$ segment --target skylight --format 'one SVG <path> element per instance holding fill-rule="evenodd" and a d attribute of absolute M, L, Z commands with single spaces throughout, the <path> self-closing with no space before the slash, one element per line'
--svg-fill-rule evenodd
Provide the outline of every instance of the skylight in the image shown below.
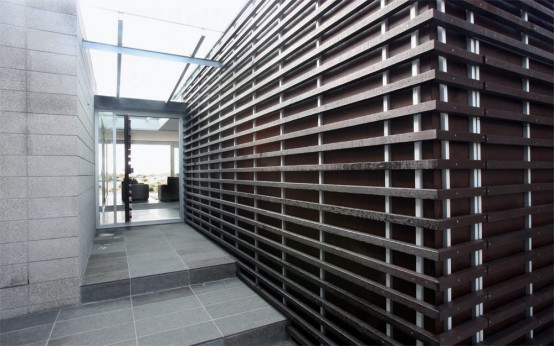
<path fill-rule="evenodd" d="M 227 27 L 246 4 L 248 0 L 116 0 L 80 0 L 82 14 L 85 40 L 118 46 L 118 21 L 122 20 L 122 46 L 144 50 L 187 56 L 191 56 L 203 35 L 203 38 L 194 57 L 205 58 L 224 32 Z M 167 101 L 187 63 L 126 55 L 121 55 L 120 97 Z M 90 53 L 97 87 L 97 95 L 117 97 L 118 53 L 101 51 L 91 49 Z M 194 70 L 195 66 L 191 64 L 182 80 L 180 85 L 185 82 Z"/>

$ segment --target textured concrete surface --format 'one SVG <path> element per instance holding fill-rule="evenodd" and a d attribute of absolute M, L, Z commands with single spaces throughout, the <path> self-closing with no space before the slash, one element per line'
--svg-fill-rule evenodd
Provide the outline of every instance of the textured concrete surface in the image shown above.
<path fill-rule="evenodd" d="M 82 37 L 76 0 L 0 0 L 0 149 L 0 319 L 75 304 L 79 299 L 79 279 L 95 232 L 94 209 L 94 112 L 93 97 L 95 88 L 88 53 L 79 46 Z"/>

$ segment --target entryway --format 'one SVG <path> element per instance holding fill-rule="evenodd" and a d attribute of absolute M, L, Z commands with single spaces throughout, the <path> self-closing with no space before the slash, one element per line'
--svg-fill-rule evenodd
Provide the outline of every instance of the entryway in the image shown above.
<path fill-rule="evenodd" d="M 166 115 L 142 114 L 102 111 L 97 113 L 97 163 L 96 168 L 98 181 L 97 198 L 97 224 L 98 228 L 119 226 L 125 224 L 140 224 L 181 221 L 182 217 L 180 198 L 180 136 L 180 118 Z"/>

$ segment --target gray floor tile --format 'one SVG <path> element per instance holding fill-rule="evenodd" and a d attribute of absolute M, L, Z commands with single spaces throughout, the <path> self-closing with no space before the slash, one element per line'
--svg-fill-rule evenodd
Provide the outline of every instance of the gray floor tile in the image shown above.
<path fill-rule="evenodd" d="M 216 319 L 238 314 L 262 308 L 269 307 L 269 305 L 267 302 L 257 295 L 249 297 L 212 305 L 207 305 L 206 309 L 212 318 Z"/>
<path fill-rule="evenodd" d="M 135 323 L 138 338 L 145 336 L 159 333 L 188 326 L 194 324 L 210 321 L 210 317 L 202 307 L 189 310 L 163 315 L 154 316 L 154 317 L 146 319 L 138 320 Z"/>
<path fill-rule="evenodd" d="M 138 339 L 139 346 L 180 345 L 178 346 L 191 345 L 215 339 L 221 337 L 221 335 L 217 329 L 213 322 L 207 322 L 196 325 L 190 326 L 175 330 L 144 337 Z"/>
<path fill-rule="evenodd" d="M 131 281 L 131 294 L 134 295 L 157 291 L 186 286 L 190 285 L 190 278 L 188 270 L 182 270 L 178 271 L 174 271 L 162 274 L 132 278 Z"/>
<path fill-rule="evenodd" d="M 189 287 L 181 287 L 179 288 L 150 293 L 146 294 L 136 295 L 132 297 L 132 306 L 137 307 L 142 305 L 149 304 L 174 299 L 182 298 L 194 295 L 192 291 Z"/>
<path fill-rule="evenodd" d="M 101 245 L 93 245 L 91 248 L 91 255 L 108 254 L 123 252 L 127 249 L 125 249 L 125 244 L 122 242 L 116 242 L 118 243 L 113 243 Z"/>
<path fill-rule="evenodd" d="M 3 346 L 14 346 L 30 344 L 35 343 L 45 343 L 48 339 L 49 334 L 52 329 L 53 324 L 51 323 L 37 326 L 25 329 L 22 329 L 0 334 L 0 344 Z"/>
<path fill-rule="evenodd" d="M 191 284 L 196 284 L 204 282 L 209 282 L 222 279 L 229 278 L 236 276 L 236 262 L 231 263 L 197 268 L 190 268 L 190 280 Z"/>
<path fill-rule="evenodd" d="M 89 256 L 89 260 L 95 260 L 111 258 L 124 257 L 126 256 L 126 252 L 124 251 L 120 251 L 122 252 L 114 252 L 104 253 L 94 254 L 92 252 Z"/>
<path fill-rule="evenodd" d="M 128 267 L 126 259 L 124 262 L 122 260 L 120 263 L 112 264 L 101 266 L 93 266 L 87 265 L 85 272 L 85 275 L 92 275 L 105 273 L 112 272 L 120 271 L 124 270 L 128 270 Z"/>
<path fill-rule="evenodd" d="M 106 244 L 112 244 L 125 241 L 123 237 L 98 237 L 93 240 L 93 244 L 95 245 Z"/>
<path fill-rule="evenodd" d="M 250 296 L 255 295 L 255 292 L 250 289 L 246 285 L 231 288 L 207 293 L 197 294 L 197 295 L 201 302 L 205 305 L 210 305 L 217 304 Z"/>
<path fill-rule="evenodd" d="M 138 320 L 148 318 L 155 316 L 174 312 L 178 312 L 192 309 L 201 307 L 201 304 L 195 296 L 186 297 L 175 299 L 149 304 L 139 306 L 133 308 L 134 312 L 135 319 Z"/>
<path fill-rule="evenodd" d="M 205 249 L 206 251 L 215 250 L 215 245 L 208 240 L 204 238 L 191 238 L 193 239 L 186 238 L 182 239 L 178 239 L 168 238 L 174 248 L 179 251 L 183 251 L 184 254 L 188 253 L 192 253 L 201 249 Z"/>
<path fill-rule="evenodd" d="M 202 251 L 191 253 L 186 253 L 186 250 L 181 250 L 177 252 L 181 258 L 185 259 L 185 261 L 196 261 L 210 259 L 226 257 L 231 257 L 227 253 L 220 250 Z"/>
<path fill-rule="evenodd" d="M 183 260 L 189 269 L 203 268 L 208 267 L 221 265 L 226 264 L 234 263 L 237 261 L 231 256 L 225 255 L 227 256 L 222 256 L 214 258 L 210 258 L 197 260 L 191 260 L 183 257 Z"/>
<path fill-rule="evenodd" d="M 171 249 L 170 244 L 163 238 L 160 239 L 149 239 L 145 241 L 141 239 L 135 240 L 126 240 L 126 248 L 128 253 L 132 252 L 153 250 L 158 249 L 162 250 L 167 248 Z"/>
<path fill-rule="evenodd" d="M 85 304 L 73 307 L 62 309 L 58 318 L 58 322 L 69 319 L 76 318 L 98 314 L 117 310 L 121 310 L 130 308 L 131 306 L 130 298 L 123 298 L 121 299 L 111 300 L 98 302 L 94 303 Z"/>
<path fill-rule="evenodd" d="M 114 311 L 100 314 L 57 322 L 52 332 L 51 338 L 54 339 L 99 329 L 121 324 L 129 323 L 133 322 L 133 315 L 131 309 Z"/>
<path fill-rule="evenodd" d="M 93 346 L 110 344 L 131 339 L 135 337 L 135 331 L 133 322 L 132 323 L 124 324 L 87 332 L 50 340 L 47 346 L 52 346 L 69 345 L 73 346 L 78 345 L 82 346 L 87 345 Z"/>
<path fill-rule="evenodd" d="M 179 259 L 169 259 L 165 261 L 156 261 L 149 263 L 148 262 L 142 263 L 129 263 L 129 273 L 132 278 L 159 274 L 185 270 L 188 269 L 183 262 Z"/>
<path fill-rule="evenodd" d="M 126 256 L 122 257 L 118 257 L 108 258 L 96 260 L 89 260 L 87 264 L 87 269 L 92 268 L 108 266 L 123 264 L 127 265 L 127 260 Z"/>
<path fill-rule="evenodd" d="M 119 298 L 128 297 L 131 293 L 130 279 L 126 279 L 122 280 L 88 285 L 83 285 L 80 290 L 81 294 L 81 302 L 86 303 Z"/>
<path fill-rule="evenodd" d="M 201 284 L 192 285 L 191 287 L 196 294 L 201 294 L 210 292 L 214 291 L 223 290 L 235 287 L 247 287 L 239 278 L 235 277 L 233 278 L 203 283 Z"/>
<path fill-rule="evenodd" d="M 218 327 L 225 336 L 231 335 L 270 324 L 285 321 L 285 317 L 278 312 L 272 307 L 265 308 L 214 320 Z"/>
<path fill-rule="evenodd" d="M 128 257 L 128 262 L 130 266 L 134 264 L 144 264 L 151 263 L 157 261 L 161 263 L 168 260 L 180 260 L 175 251 L 159 251 L 157 252 L 144 253 L 134 254 L 130 254 Z"/>
<path fill-rule="evenodd" d="M 126 267 L 124 270 L 94 274 L 89 274 L 85 273 L 82 284 L 85 285 L 89 285 L 108 282 L 123 280 L 131 278 L 130 277 L 129 271 Z"/>
<path fill-rule="evenodd" d="M 55 311 L 51 311 L 33 314 L 23 316 L 9 319 L 0 320 L 0 333 L 5 333 L 13 331 L 20 329 L 32 327 L 47 324 L 51 324 L 55 321 L 58 314 L 58 310 L 53 310 Z"/>
<path fill-rule="evenodd" d="M 131 339 L 119 342 L 112 344 L 106 345 L 109 346 L 137 346 L 137 342 L 136 338 L 132 338 L 134 339 Z M 286 346 L 288 345 L 283 345 Z M 292 346 L 294 345 L 289 345 Z"/>

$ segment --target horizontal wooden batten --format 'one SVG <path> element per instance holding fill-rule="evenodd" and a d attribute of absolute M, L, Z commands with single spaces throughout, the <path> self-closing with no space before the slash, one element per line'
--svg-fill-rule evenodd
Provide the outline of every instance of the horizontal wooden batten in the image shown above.
<path fill-rule="evenodd" d="M 554 96 L 553 6 L 541 0 L 512 2 L 485 0 L 441 1 L 278 1 L 264 0 L 250 3 L 207 58 L 223 62 L 219 70 L 199 67 L 181 94 L 186 108 L 183 131 L 184 220 L 236 256 L 239 276 L 290 319 L 290 333 L 300 344 L 450 344 L 531 343 L 530 335 L 547 344 L 554 341 L 545 334 L 552 319 L 543 312 L 552 307 L 553 257 L 551 253 L 554 208 L 553 191 Z"/>

